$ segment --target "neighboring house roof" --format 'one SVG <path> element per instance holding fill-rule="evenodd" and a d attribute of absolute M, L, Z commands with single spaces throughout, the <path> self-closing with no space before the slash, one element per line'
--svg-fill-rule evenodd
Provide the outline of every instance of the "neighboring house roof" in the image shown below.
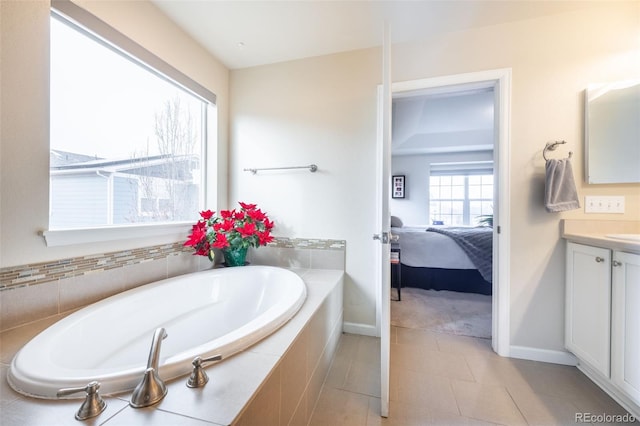
<path fill-rule="evenodd" d="M 56 169 L 59 167 L 82 163 L 93 160 L 102 159 L 98 157 L 58 150 L 50 150 L 50 169 Z"/>
<path fill-rule="evenodd" d="M 51 150 L 50 157 L 50 171 L 54 174 L 74 174 L 90 172 L 113 173 L 124 173 L 137 175 L 180 180 L 192 180 L 192 170 L 198 166 L 199 158 L 195 155 L 180 155 L 176 156 L 166 155 L 156 155 L 134 158 L 112 158 L 108 159 L 57 150 Z"/>

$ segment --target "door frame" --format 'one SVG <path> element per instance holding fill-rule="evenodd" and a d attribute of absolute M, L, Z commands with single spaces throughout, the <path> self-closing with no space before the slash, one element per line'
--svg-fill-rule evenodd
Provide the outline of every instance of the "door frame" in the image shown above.
<path fill-rule="evenodd" d="M 494 165 L 494 174 L 497 178 L 497 185 L 494 185 L 493 281 L 492 286 L 492 348 L 499 355 L 507 358 L 510 354 L 510 204 L 510 158 L 511 98 L 511 84 L 512 72 L 511 68 L 498 69 L 391 83 L 392 94 L 440 87 L 474 83 L 494 88 Z M 390 337 L 388 331 L 381 330 L 391 325 L 384 319 L 382 313 L 382 296 L 390 293 L 379 287 L 376 292 L 376 319 L 377 335 L 386 340 Z M 383 176 L 384 168 L 377 164 L 377 180 L 380 181 L 391 176 Z M 378 105 L 380 109 L 383 102 L 382 90 L 378 90 Z M 379 152 L 381 149 L 382 138 L 379 133 L 377 140 Z M 382 347 L 389 346 L 390 342 L 382 342 Z M 376 262 L 382 262 L 381 256 L 376 256 Z M 378 125 L 378 132 L 381 132 L 382 126 Z M 381 197 L 380 188 L 376 196 Z M 381 270 L 378 264 L 377 271 Z"/>

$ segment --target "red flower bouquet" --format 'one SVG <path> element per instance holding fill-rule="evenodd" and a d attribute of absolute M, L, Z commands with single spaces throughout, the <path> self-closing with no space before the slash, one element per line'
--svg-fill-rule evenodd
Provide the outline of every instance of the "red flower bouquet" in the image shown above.
<path fill-rule="evenodd" d="M 240 210 L 220 210 L 218 216 L 210 210 L 200 212 L 201 219 L 192 227 L 191 233 L 184 245 L 195 248 L 195 255 L 207 256 L 213 261 L 213 248 L 222 249 L 228 264 L 227 252 L 240 251 L 246 253 L 248 247 L 258 247 L 274 240 L 270 233 L 274 225 L 265 214 L 253 204 L 240 203 Z"/>

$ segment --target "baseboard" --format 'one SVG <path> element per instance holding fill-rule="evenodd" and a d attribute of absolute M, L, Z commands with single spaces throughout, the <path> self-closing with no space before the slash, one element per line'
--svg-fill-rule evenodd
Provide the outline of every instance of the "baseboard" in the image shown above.
<path fill-rule="evenodd" d="M 520 346 L 512 346 L 510 348 L 509 357 L 557 364 L 573 366 L 577 366 L 577 360 L 574 355 L 568 352 L 562 351 L 549 350 Z"/>
<path fill-rule="evenodd" d="M 343 324 L 343 332 L 353 334 L 377 337 L 378 336 L 376 328 L 374 325 L 370 325 L 358 323 L 346 322 L 346 320 Z"/>

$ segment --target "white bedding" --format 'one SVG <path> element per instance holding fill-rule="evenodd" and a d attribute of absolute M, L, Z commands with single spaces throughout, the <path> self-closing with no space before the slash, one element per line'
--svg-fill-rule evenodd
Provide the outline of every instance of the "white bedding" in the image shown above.
<path fill-rule="evenodd" d="M 398 241 L 401 251 L 401 263 L 413 267 L 425 267 L 451 269 L 477 269 L 466 254 L 455 241 L 447 236 L 434 232 L 426 232 L 426 227 L 403 227 L 401 228 L 391 228 L 391 234 L 400 236 Z"/>

